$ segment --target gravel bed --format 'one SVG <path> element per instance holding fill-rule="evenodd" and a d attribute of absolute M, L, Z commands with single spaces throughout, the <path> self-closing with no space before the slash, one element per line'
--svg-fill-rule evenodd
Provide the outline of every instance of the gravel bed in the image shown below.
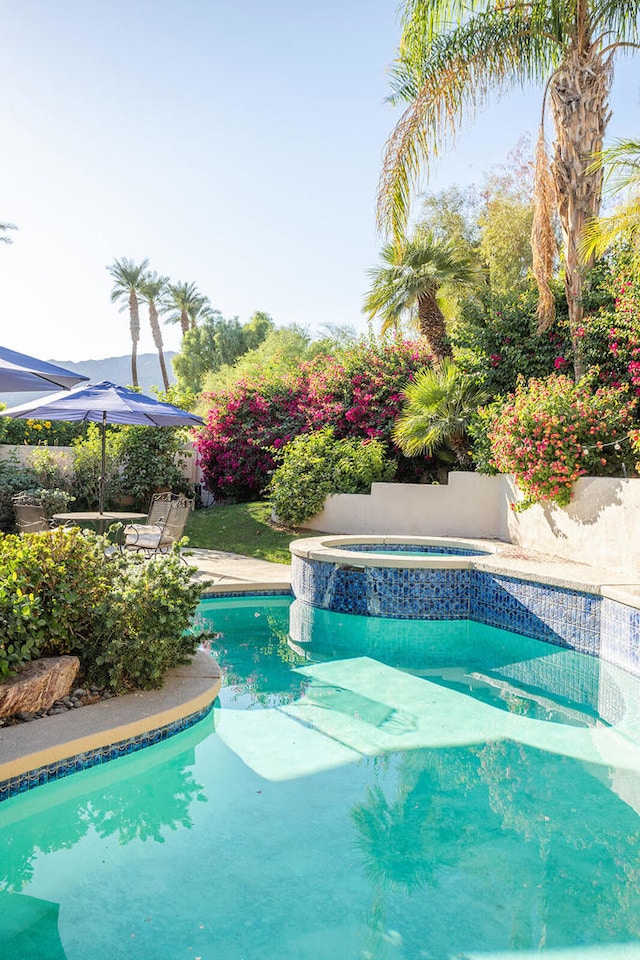
<path fill-rule="evenodd" d="M 62 699 L 57 701 L 47 710 L 41 710 L 33 713 L 25 712 L 20 712 L 8 717 L 0 718 L 0 727 L 29 722 L 46 717 L 65 713 L 78 708 L 104 700 L 110 699 L 116 696 L 110 690 L 93 686 L 87 687 L 78 687 Z"/>

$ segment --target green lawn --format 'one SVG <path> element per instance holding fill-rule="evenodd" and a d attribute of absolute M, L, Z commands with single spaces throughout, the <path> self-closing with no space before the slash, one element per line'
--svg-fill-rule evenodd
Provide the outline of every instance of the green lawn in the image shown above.
<path fill-rule="evenodd" d="M 315 531 L 300 531 L 276 527 L 270 522 L 271 508 L 267 502 L 253 502 L 198 510 L 191 513 L 185 532 L 189 539 L 189 546 L 226 551 L 279 563 L 290 563 L 289 543 L 296 538 L 315 535 Z"/>

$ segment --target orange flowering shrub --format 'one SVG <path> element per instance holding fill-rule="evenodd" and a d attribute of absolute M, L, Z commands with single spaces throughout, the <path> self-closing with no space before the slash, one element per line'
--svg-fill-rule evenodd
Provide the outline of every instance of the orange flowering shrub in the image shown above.
<path fill-rule="evenodd" d="M 489 433 L 492 451 L 491 464 L 501 472 L 514 474 L 519 489 L 524 495 L 524 500 L 512 506 L 516 510 L 523 510 L 538 502 L 549 501 L 564 507 L 571 501 L 573 483 L 582 475 L 598 476 L 617 475 L 628 465 L 632 467 L 633 460 L 628 442 L 636 399 L 629 399 L 626 389 L 603 387 L 594 392 L 588 385 L 575 382 L 564 375 L 553 375 L 545 379 L 521 380 L 493 420 Z"/>

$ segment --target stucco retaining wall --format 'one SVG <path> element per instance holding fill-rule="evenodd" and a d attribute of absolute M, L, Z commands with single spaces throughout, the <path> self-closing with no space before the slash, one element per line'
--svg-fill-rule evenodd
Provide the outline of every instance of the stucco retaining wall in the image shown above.
<path fill-rule="evenodd" d="M 566 508 L 538 505 L 519 513 L 513 511 L 510 504 L 520 497 L 513 479 L 506 476 L 489 477 L 471 473 L 451 473 L 448 485 L 425 485 L 374 483 L 370 495 L 333 495 L 327 498 L 324 509 L 304 525 L 308 528 L 328 533 L 473 537 L 497 539 L 556 557 L 602 567 L 624 578 L 640 580 L 640 479 L 582 478 L 575 484 L 573 502 Z"/>

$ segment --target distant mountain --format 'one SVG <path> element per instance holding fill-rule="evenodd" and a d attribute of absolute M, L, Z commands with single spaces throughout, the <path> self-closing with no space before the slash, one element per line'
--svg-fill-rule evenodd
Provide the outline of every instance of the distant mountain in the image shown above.
<path fill-rule="evenodd" d="M 92 382 L 107 380 L 120 385 L 127 386 L 131 385 L 131 356 L 127 355 L 97 360 L 87 360 L 78 362 L 54 359 L 48 361 L 68 370 L 88 376 Z M 157 354 L 147 353 L 138 355 L 137 361 L 139 385 L 143 393 L 150 394 L 152 386 L 162 389 L 162 377 Z M 9 406 L 14 406 L 43 397 L 49 392 L 56 392 L 56 388 L 52 386 L 50 391 L 0 394 L 0 401 Z M 170 382 L 175 383 L 177 379 L 174 375 L 171 360 L 176 355 L 176 351 L 166 351 L 164 355 Z"/>

